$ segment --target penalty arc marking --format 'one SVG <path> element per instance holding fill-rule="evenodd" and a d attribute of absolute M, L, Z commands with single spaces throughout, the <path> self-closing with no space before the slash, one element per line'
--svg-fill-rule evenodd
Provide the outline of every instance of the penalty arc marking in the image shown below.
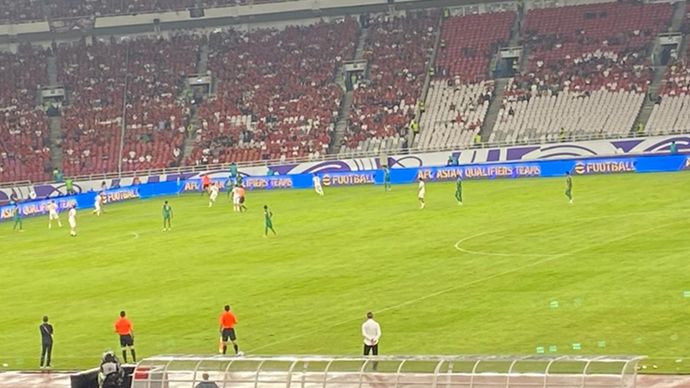
<path fill-rule="evenodd" d="M 454 248 L 459 251 L 467 254 L 482 255 L 486 256 L 509 257 L 550 257 L 555 255 L 553 254 L 548 254 L 526 253 L 504 253 L 498 252 L 478 251 L 467 249 L 462 247 L 462 244 L 472 239 L 491 233 L 492 232 L 484 232 L 476 234 L 464 238 L 455 243 Z"/>

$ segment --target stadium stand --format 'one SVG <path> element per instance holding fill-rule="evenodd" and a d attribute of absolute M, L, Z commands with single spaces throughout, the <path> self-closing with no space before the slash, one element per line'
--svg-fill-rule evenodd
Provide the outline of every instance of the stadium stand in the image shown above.
<path fill-rule="evenodd" d="M 119 155 L 126 74 L 127 42 L 111 38 L 110 41 L 95 40 L 92 45 L 87 45 L 85 40 L 70 44 L 61 44 L 57 51 L 58 80 L 69 90 L 69 105 L 64 109 L 62 122 L 63 140 L 63 168 L 66 175 L 80 175 L 117 171 Z"/>
<path fill-rule="evenodd" d="M 523 141 L 531 139 L 550 141 L 569 136 L 593 135 L 602 136 L 628 134 L 644 100 L 644 95 L 653 77 L 650 54 L 656 34 L 667 30 L 672 14 L 671 4 L 641 4 L 617 2 L 531 10 L 527 15 L 525 30 L 527 50 L 530 54 L 527 70 L 508 85 L 499 116 L 489 141 Z"/>
<path fill-rule="evenodd" d="M 649 134 L 657 134 L 677 132 L 690 129 L 690 68 L 687 67 L 688 57 L 683 61 L 679 61 L 669 66 L 665 78 L 663 86 L 659 93 L 660 97 L 656 101 L 646 129 Z"/>
<path fill-rule="evenodd" d="M 432 80 L 426 100 L 426 113 L 422 115 L 420 123 L 421 132 L 419 136 L 415 138 L 414 148 L 432 148 L 454 146 L 463 146 L 471 144 L 475 135 L 479 132 L 487 112 L 493 91 L 493 83 L 482 81 L 478 83 L 463 83 L 458 79 Z"/>
<path fill-rule="evenodd" d="M 12 0 L 0 0 L 0 24 L 23 22 L 42 20 L 45 16 L 43 12 L 42 4 L 43 2 L 39 0 L 29 0 L 20 2 Z"/>
<path fill-rule="evenodd" d="M 0 181 L 44 181 L 49 178 L 50 164 L 50 151 L 49 132 L 45 115 L 38 105 L 37 91 L 40 86 L 47 84 L 47 75 L 45 61 L 46 54 L 43 50 L 35 49 L 28 45 L 21 45 L 16 53 L 0 52 L 0 106 Z"/>
<path fill-rule="evenodd" d="M 128 57 L 128 73 L 130 77 L 127 87 L 127 98 L 123 155 L 123 170 L 128 171 L 165 168 L 179 165 L 184 141 L 185 131 L 190 119 L 190 109 L 182 95 L 185 87 L 185 75 L 196 74 L 199 48 L 201 44 L 201 37 L 187 34 L 183 35 L 177 34 L 168 39 L 139 39 L 130 43 L 130 49 Z"/>
<path fill-rule="evenodd" d="M 60 79 L 70 90 L 70 104 L 65 110 L 62 126 L 64 133 L 64 172 L 69 175 L 117 171 L 119 158 L 122 157 L 122 171 L 128 171 L 165 168 L 179 165 L 186 127 L 189 121 L 190 111 L 182 95 L 185 74 L 195 74 L 201 37 L 185 33 L 167 38 L 142 38 L 118 41 L 99 41 L 87 46 L 84 41 L 75 44 L 62 46 L 58 50 L 58 66 L 60 70 Z M 125 127 L 122 133 L 123 102 L 126 90 Z M 124 132 L 122 155 L 120 155 L 120 144 Z"/>
<path fill-rule="evenodd" d="M 345 18 L 339 22 L 275 30 L 227 31 L 198 36 L 179 32 L 168 38 L 115 38 L 55 44 L 59 82 L 68 90 L 68 104 L 63 108 L 61 150 L 65 175 L 72 176 L 119 171 L 132 171 L 190 165 L 323 156 L 330 145 L 344 95 L 335 78 L 344 61 L 353 59 L 360 27 L 353 18 Z M 656 34 L 668 29 L 673 10 L 671 4 L 605 3 L 530 10 L 521 24 L 526 57 L 521 74 L 511 79 L 503 94 L 502 102 L 489 142 L 552 141 L 577 136 L 626 136 L 632 129 L 654 75 L 650 60 Z M 368 73 L 356 86 L 340 153 L 395 151 L 404 146 L 422 94 L 427 69 L 434 68 L 419 124 L 421 131 L 411 146 L 419 148 L 463 147 L 471 144 L 485 121 L 490 101 L 497 95 L 488 67 L 498 48 L 508 43 L 517 12 L 496 12 L 443 18 L 435 64 L 430 63 L 440 20 L 438 12 L 424 11 L 370 16 L 363 57 L 368 61 Z M 1 181 L 46 179 L 51 168 L 49 132 L 43 112 L 37 109 L 37 88 L 46 83 L 46 52 L 23 45 L 17 54 L 1 53 L 0 64 L 8 75 L 1 80 L 0 107 L 3 111 L 0 176 Z M 646 129 L 649 135 L 690 129 L 688 113 L 690 73 L 686 54 L 669 66 Z M 208 45 L 208 68 L 215 81 L 211 97 L 190 104 L 183 76 L 197 73 L 201 48 Z M 91 11 L 139 3 L 100 1 L 77 3 Z M 3 8 L 0 17 L 27 18 L 22 2 L 12 2 L 12 7 Z M 141 7 L 175 7 L 185 1 L 161 1 Z M 196 132 L 185 151 L 185 130 L 190 123 Z M 230 0 L 211 5 L 239 4 Z"/>
<path fill-rule="evenodd" d="M 505 45 L 510 37 L 510 31 L 516 16 L 515 12 L 499 12 L 464 16 L 454 16 L 443 22 L 441 46 L 436 63 L 437 80 L 432 81 L 426 99 L 426 111 L 420 121 L 421 132 L 414 142 L 414 147 L 421 148 L 469 145 L 480 131 L 493 94 L 493 83 L 490 79 L 489 66 L 491 59 L 501 45 Z"/>
<path fill-rule="evenodd" d="M 338 23 L 321 23 L 307 27 L 289 27 L 282 31 L 263 29 L 245 33 L 233 31 L 212 34 L 210 41 L 209 68 L 216 77 L 218 88 L 216 97 L 202 103 L 197 111 L 202 124 L 193 150 L 186 162 L 191 165 L 209 163 L 309 156 L 315 157 L 327 151 L 342 97 L 342 91 L 335 83 L 335 73 L 344 60 L 352 58 L 358 26 L 354 19 L 348 18 Z"/>
<path fill-rule="evenodd" d="M 0 0 L 0 24 L 29 22 L 43 20 L 120 15 L 154 12 L 184 11 L 195 7 L 199 4 L 204 8 L 223 7 L 291 1 L 295 0 L 211 0 L 199 2 L 192 0 L 157 0 L 153 1 L 141 0 L 54 0 L 47 2 L 36 0 L 19 1 L 5 0 Z"/>
<path fill-rule="evenodd" d="M 516 17 L 515 12 L 497 12 L 463 16 L 453 16 L 443 22 L 441 47 L 436 64 L 436 73 L 443 77 L 457 77 L 466 82 L 479 82 L 490 78 L 488 71 L 491 58 L 497 51 L 499 47 L 506 44 L 510 37 L 510 31 Z"/>
<path fill-rule="evenodd" d="M 438 23 L 438 12 L 419 12 L 403 17 L 379 16 L 370 21 L 369 34 L 367 38 L 365 58 L 369 64 L 369 75 L 368 82 L 361 82 L 354 92 L 353 104 L 348 123 L 348 130 L 340 148 L 341 153 L 384 150 L 395 150 L 403 147 L 408 129 L 408 125 L 413 118 L 422 89 L 431 54 L 433 50 L 435 33 Z"/>

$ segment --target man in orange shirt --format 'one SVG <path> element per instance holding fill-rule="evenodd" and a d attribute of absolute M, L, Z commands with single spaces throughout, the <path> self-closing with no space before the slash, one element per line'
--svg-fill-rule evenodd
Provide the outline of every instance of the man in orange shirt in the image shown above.
<path fill-rule="evenodd" d="M 220 317 L 220 329 L 222 345 L 221 353 L 226 355 L 227 347 L 227 342 L 229 338 L 232 343 L 236 354 L 239 354 L 239 348 L 236 340 L 236 336 L 234 328 L 235 324 L 237 323 L 237 319 L 233 312 L 230 311 L 230 306 L 225 304 L 224 311 Z"/>
<path fill-rule="evenodd" d="M 132 356 L 133 362 L 136 362 L 136 355 L 134 347 L 133 332 L 133 326 L 131 321 L 128 318 L 127 320 L 125 311 L 120 311 L 120 317 L 115 323 L 115 332 L 119 334 L 120 339 L 120 343 L 123 359 L 126 364 L 127 360 L 127 348 L 129 348 Z"/>

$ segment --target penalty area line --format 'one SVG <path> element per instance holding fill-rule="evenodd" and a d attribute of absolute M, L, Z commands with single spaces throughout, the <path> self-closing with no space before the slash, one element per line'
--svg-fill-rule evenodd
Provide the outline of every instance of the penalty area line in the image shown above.
<path fill-rule="evenodd" d="M 678 221 L 640 230 L 621 236 L 609 239 L 567 252 L 549 256 L 524 265 L 490 275 L 461 284 L 443 289 L 415 298 L 407 300 L 397 304 L 388 306 L 374 311 L 381 313 L 394 310 L 451 292 L 465 288 L 503 276 L 519 272 L 526 269 L 557 260 L 558 259 L 591 249 L 597 246 L 603 246 L 630 238 L 635 235 L 648 233 L 655 230 L 671 226 L 683 222 L 687 220 L 678 220 Z M 262 345 L 252 349 L 252 352 L 267 348 L 312 335 L 318 332 L 323 332 L 341 326 L 352 323 L 362 321 L 359 317 L 349 319 L 312 329 L 308 333 L 300 334 Z"/>

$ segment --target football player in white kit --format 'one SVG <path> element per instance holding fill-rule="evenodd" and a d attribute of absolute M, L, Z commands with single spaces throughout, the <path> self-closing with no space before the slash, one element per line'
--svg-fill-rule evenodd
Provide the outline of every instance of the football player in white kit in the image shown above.
<path fill-rule="evenodd" d="M 209 198 L 209 207 L 212 207 L 215 202 L 217 198 L 219 193 L 219 189 L 218 184 L 214 183 L 210 186 L 209 193 L 210 191 Z"/>
<path fill-rule="evenodd" d="M 426 208 L 425 207 L 425 199 L 424 201 L 425 195 L 425 183 L 422 177 L 419 178 L 418 193 L 418 199 L 420 203 L 420 209 Z"/>
<path fill-rule="evenodd" d="M 314 188 L 317 194 L 318 194 L 321 196 L 325 195 L 324 194 L 320 177 L 316 174 L 314 174 L 313 177 L 313 182 Z"/>
<path fill-rule="evenodd" d="M 62 227 L 58 212 L 58 206 L 54 200 L 47 205 L 47 208 L 49 212 L 49 221 L 48 228 L 51 229 L 52 227 L 52 220 L 56 220 L 59 227 Z"/>
<path fill-rule="evenodd" d="M 241 201 L 240 187 L 241 186 L 237 185 L 232 189 L 232 192 L 233 210 L 236 212 L 240 212 L 241 205 L 242 205 L 240 201 Z"/>
<path fill-rule="evenodd" d="M 93 214 L 95 214 L 99 217 L 103 212 L 103 203 L 104 201 L 102 193 L 98 193 L 95 198 L 95 209 L 93 210 Z"/>
<path fill-rule="evenodd" d="M 76 209 L 76 205 L 73 205 L 69 211 L 68 216 L 68 222 L 70 226 L 70 236 L 75 237 L 77 236 L 77 222 L 76 217 L 77 213 Z"/>

